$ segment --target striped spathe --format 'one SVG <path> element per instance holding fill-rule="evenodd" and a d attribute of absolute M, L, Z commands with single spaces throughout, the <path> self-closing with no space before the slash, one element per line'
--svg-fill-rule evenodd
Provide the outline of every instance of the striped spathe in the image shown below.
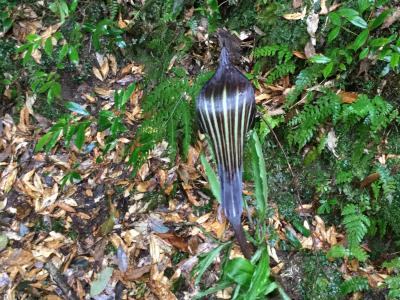
<path fill-rule="evenodd" d="M 254 122 L 255 112 L 255 103 L 254 90 L 251 84 L 243 74 L 234 66 L 230 63 L 228 53 L 226 48 L 222 48 L 220 58 L 220 64 L 215 74 L 207 83 L 203 88 L 198 96 L 196 105 L 197 115 L 202 132 L 208 134 L 211 139 L 218 166 L 218 172 L 221 184 L 222 200 L 222 207 L 225 215 L 233 226 L 237 237 L 243 250 L 239 235 L 244 238 L 240 220 L 243 209 L 242 202 L 242 179 L 243 151 L 245 135 Z M 246 240 L 243 241 L 247 244 Z"/>

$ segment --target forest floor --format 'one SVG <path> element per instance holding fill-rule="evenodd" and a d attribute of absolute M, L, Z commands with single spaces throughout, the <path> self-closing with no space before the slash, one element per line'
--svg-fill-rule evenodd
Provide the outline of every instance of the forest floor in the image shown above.
<path fill-rule="evenodd" d="M 10 44 L 9 52 L 5 56 L 15 68 L 2 65 L 3 79 L 9 79 L 1 90 L 0 125 L 0 294 L 7 299 L 193 299 L 198 292 L 216 284 L 220 279 L 225 254 L 230 258 L 243 257 L 230 225 L 219 211 L 219 205 L 211 192 L 205 168 L 200 158 L 203 152 L 211 160 L 206 137 L 194 130 L 185 155 L 179 144 L 182 138 L 176 137 L 178 148 L 176 156 L 171 158 L 170 144 L 166 138 L 156 142 L 136 166 L 128 163 L 129 155 L 142 141 L 136 140 L 135 135 L 149 115 L 143 108 L 146 98 L 161 77 L 154 73 L 159 70 L 170 76 L 184 68 L 190 85 L 201 72 L 216 70 L 219 49 L 216 35 L 207 32 L 207 18 L 199 18 L 196 30 L 187 32 L 178 38 L 190 36 L 191 46 L 181 55 L 170 55 L 161 67 L 152 61 L 162 57 L 146 55 L 147 49 L 97 49 L 91 37 L 95 29 L 78 37 L 81 41 L 76 54 L 73 46 L 64 57 L 52 60 L 58 46 L 69 45 L 63 38 L 55 36 L 59 31 L 84 32 L 74 26 L 94 12 L 93 1 L 79 2 L 77 9 L 78 19 L 73 19 L 70 6 L 71 23 L 58 21 L 59 13 L 51 14 L 42 1 L 28 3 L 13 0 L 14 6 L 8 11 L 13 25 L 5 30 L 5 18 L 0 19 L 4 27 L 2 51 Z M 267 136 L 269 146 L 263 147 L 271 185 L 268 200 L 268 250 L 272 277 L 286 292 L 291 299 L 386 299 L 388 290 L 384 280 L 391 275 L 391 270 L 380 266 L 382 260 L 395 257 L 394 251 L 364 262 L 349 256 L 338 260 L 327 258 L 326 253 L 334 246 L 347 244 L 346 231 L 341 222 L 340 212 L 336 220 L 322 215 L 316 194 L 317 184 L 306 183 L 314 189 L 307 192 L 302 185 L 321 165 L 314 165 L 305 172 L 300 165 L 288 160 L 285 142 L 279 129 Z M 272 117 L 288 119 L 285 106 L 286 96 L 296 86 L 292 75 L 286 74 L 272 83 L 266 83 L 266 74 L 251 79 L 256 86 L 256 103 Z M 258 27 L 250 27 L 240 30 L 232 30 L 236 45 L 244 50 L 236 65 L 250 75 L 254 59 L 255 40 L 264 33 Z M 139 40 L 136 27 L 129 27 L 138 15 L 117 13 L 116 29 L 127 31 L 121 34 L 124 44 Z M 287 22 L 295 22 L 304 17 L 306 5 L 299 1 L 292 1 L 284 18 Z M 199 270 L 199 264 L 213 249 L 231 241 L 229 252 L 217 253 L 205 270 Z M 359 290 L 339 293 L 343 281 L 355 277 L 367 279 Z M 250 218 L 257 213 L 250 204 L 243 216 L 243 227 L 252 235 L 256 231 Z M 398 75 L 391 75 L 382 88 L 388 97 L 398 89 Z M 28 54 L 15 50 L 16 46 L 36 42 L 28 39 L 30 34 L 35 34 L 41 40 Z M 254 184 L 251 176 L 246 175 L 243 193 L 250 203 L 254 196 Z M 345 103 L 356 102 L 358 90 L 347 91 L 338 89 L 337 93 Z M 234 288 L 228 287 L 203 299 L 231 299 Z M 119 34 L 110 31 L 99 35 L 114 45 L 121 43 Z M 115 105 L 118 90 L 128 91 L 123 109 L 118 110 Z M 399 152 L 383 152 L 374 161 L 399 160 Z M 182 9 L 182 20 L 189 20 L 198 12 L 189 4 Z M 302 62 L 308 58 L 307 51 L 316 51 L 307 46 L 292 52 Z M 118 1 L 121 8 L 141 9 L 146 1 L 134 1 L 136 6 L 131 7 L 128 1 Z M 308 24 L 308 39 L 313 39 L 318 26 L 318 21 Z M 148 25 L 157 35 L 156 21 L 140 20 Z M 368 186 L 375 181 L 373 173 L 360 184 Z M 188 46 L 184 40 L 173 47 L 178 52 Z M 335 154 L 335 135 L 330 144 L 328 153 Z M 312 87 L 316 90 L 330 86 L 325 81 Z M 368 253 L 374 252 L 366 242 L 360 245 Z M 71 126 L 70 143 L 64 141 L 69 134 L 63 128 Z M 114 140 L 112 130 L 123 127 Z M 299 217 L 295 223 L 288 217 L 292 213 Z M 70 61 L 62 68 L 58 67 L 63 59 Z M 164 123 L 158 123 L 152 129 L 163 129 Z M 301 160 L 307 155 L 297 153 L 296 159 Z M 328 7 L 332 11 L 339 8 L 335 3 Z M 24 56 L 31 55 L 31 61 L 23 62 Z M 97 118 L 103 113 L 108 122 Z M 281 299 L 277 292 L 270 298 Z M 102 10 L 108 9 L 106 4 L 100 4 Z M 318 14 L 326 15 L 321 6 Z M 50 37 L 51 48 L 45 41 Z M 39 74 L 45 68 L 46 76 Z M 51 132 L 46 140 L 42 136 Z"/>

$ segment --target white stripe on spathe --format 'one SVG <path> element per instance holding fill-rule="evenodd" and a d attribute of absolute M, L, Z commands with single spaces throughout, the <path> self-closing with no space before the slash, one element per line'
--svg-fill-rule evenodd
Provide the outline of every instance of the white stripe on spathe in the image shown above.
<path fill-rule="evenodd" d="M 233 161 L 233 159 L 232 155 L 236 155 L 235 154 L 232 148 L 233 146 L 231 140 L 231 131 L 230 133 L 231 128 L 229 120 L 230 120 L 228 113 L 230 113 L 228 110 L 228 105 L 227 90 L 225 85 L 224 87 L 222 96 L 223 108 L 224 123 L 225 143 L 225 150 L 227 157 L 228 162 L 227 171 L 229 175 L 227 176 L 231 177 L 235 170 L 234 169 L 232 165 Z M 236 217 L 237 214 L 236 209 L 233 190 L 233 185 L 228 185 L 231 190 L 230 195 L 231 207 L 233 208 L 232 213 L 232 217 Z"/>

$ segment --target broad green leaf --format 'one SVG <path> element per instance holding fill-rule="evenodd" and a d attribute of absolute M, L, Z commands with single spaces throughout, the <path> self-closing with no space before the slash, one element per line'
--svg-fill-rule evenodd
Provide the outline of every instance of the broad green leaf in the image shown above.
<path fill-rule="evenodd" d="M 69 49 L 69 58 L 71 62 L 72 63 L 76 65 L 79 63 L 79 55 L 77 50 L 76 47 L 72 46 Z"/>
<path fill-rule="evenodd" d="M 252 160 L 254 181 L 255 185 L 256 205 L 257 212 L 261 223 L 265 220 L 265 216 L 268 199 L 268 187 L 265 163 L 261 145 L 256 131 L 253 131 L 252 138 Z"/>
<path fill-rule="evenodd" d="M 111 126 L 111 120 L 114 116 L 112 112 L 111 111 L 103 110 L 99 112 L 98 122 L 99 130 L 102 131 L 106 130 L 107 129 Z"/>
<path fill-rule="evenodd" d="M 247 300 L 254 300 L 261 296 L 268 294 L 273 291 L 276 287 L 269 291 L 269 287 L 271 286 L 271 282 L 269 282 L 270 273 L 269 258 L 267 248 L 263 247 L 260 259 L 257 264 L 253 275 L 249 289 L 247 292 Z"/>
<path fill-rule="evenodd" d="M 331 62 L 331 59 L 328 57 L 322 54 L 318 54 L 316 55 L 315 55 L 309 58 L 310 61 L 314 63 L 323 64 L 325 64 Z"/>
<path fill-rule="evenodd" d="M 76 132 L 78 128 L 79 125 L 75 125 L 67 124 L 63 127 L 63 134 L 66 146 L 69 146 L 71 140 L 73 136 Z"/>
<path fill-rule="evenodd" d="M 326 78 L 330 75 L 331 75 L 334 65 L 334 63 L 333 62 L 329 62 L 325 67 L 322 72 L 323 72 L 324 77 Z"/>
<path fill-rule="evenodd" d="M 359 59 L 362 60 L 366 58 L 369 53 L 369 48 L 365 48 L 360 52 L 359 57 Z"/>
<path fill-rule="evenodd" d="M 220 183 L 216 174 L 209 163 L 208 162 L 204 155 L 205 154 L 201 154 L 200 159 L 205 171 L 210 187 L 211 191 L 213 195 L 220 204 L 221 202 L 221 188 Z"/>
<path fill-rule="evenodd" d="M 50 37 L 46 39 L 44 48 L 45 52 L 48 56 L 52 56 L 53 49 L 52 38 L 53 37 Z"/>
<path fill-rule="evenodd" d="M 303 236 L 308 237 L 309 237 L 311 233 L 310 234 L 310 230 L 309 230 L 303 226 L 303 224 L 297 220 L 294 220 L 292 223 L 292 224 L 298 232 L 300 232 Z"/>
<path fill-rule="evenodd" d="M 224 243 L 226 244 L 222 244 L 215 248 L 200 259 L 200 261 L 196 267 L 193 270 L 194 275 L 196 276 L 195 285 L 198 285 L 203 275 L 207 269 L 213 262 L 215 259 L 223 249 L 229 245 L 229 243 Z"/>
<path fill-rule="evenodd" d="M 75 12 L 76 9 L 78 4 L 78 0 L 72 0 L 71 4 L 70 5 L 70 9 L 69 7 L 70 12 L 73 12 L 71 13 Z"/>
<path fill-rule="evenodd" d="M 349 8 L 342 8 L 337 11 L 338 12 L 336 13 L 345 18 L 349 21 L 354 25 L 361 28 L 367 28 L 368 25 L 365 20 L 361 18 L 359 14 L 356 10 Z"/>
<path fill-rule="evenodd" d="M 38 90 L 34 89 L 37 93 L 43 93 L 47 91 L 52 85 L 54 83 L 51 81 L 47 81 L 49 82 L 46 82 L 42 85 L 41 85 Z M 37 83 L 40 84 L 40 82 Z M 35 86 L 36 88 L 36 85 Z"/>
<path fill-rule="evenodd" d="M 30 35 L 29 33 L 26 37 L 26 40 L 31 43 L 36 43 L 40 41 L 41 41 L 41 37 L 39 35 L 32 33 Z"/>
<path fill-rule="evenodd" d="M 101 271 L 98 275 L 97 279 L 93 281 L 92 282 L 90 286 L 90 296 L 93 297 L 100 294 L 107 286 L 108 283 L 111 277 L 113 272 L 113 268 L 109 267 L 107 267 Z"/>
<path fill-rule="evenodd" d="M 389 42 L 388 38 L 386 38 L 380 37 L 382 38 L 375 38 L 370 40 L 369 44 L 370 46 L 375 48 L 376 47 L 381 47 L 389 43 Z"/>
<path fill-rule="evenodd" d="M 334 12 L 330 12 L 328 16 L 329 16 L 329 18 L 334 25 L 340 28 L 341 24 L 340 16 L 336 13 Z"/>
<path fill-rule="evenodd" d="M 27 43 L 25 44 L 24 44 L 20 46 L 16 49 L 16 53 L 21 53 L 28 49 L 29 48 L 31 48 L 31 44 Z"/>
<path fill-rule="evenodd" d="M 399 53 L 395 52 L 394 52 L 391 57 L 390 64 L 391 68 L 394 70 L 399 67 Z"/>
<path fill-rule="evenodd" d="M 251 282 L 251 279 L 255 270 L 255 268 L 253 264 L 251 264 L 249 260 L 242 258 L 234 258 L 228 262 L 224 270 L 224 275 L 226 276 L 236 283 L 242 286 L 249 286 Z"/>
<path fill-rule="evenodd" d="M 330 43 L 334 40 L 336 39 L 340 32 L 340 28 L 341 29 L 338 25 L 337 27 L 333 28 L 328 35 L 328 43 Z"/>
<path fill-rule="evenodd" d="M 354 25 L 360 28 L 364 29 L 368 27 L 368 25 L 366 21 L 362 18 L 359 16 L 357 16 L 348 20 Z"/>
<path fill-rule="evenodd" d="M 52 12 L 56 14 L 58 11 L 58 9 L 57 2 L 53 2 L 49 4 L 48 7 Z"/>
<path fill-rule="evenodd" d="M 59 53 L 58 59 L 60 62 L 65 58 L 68 53 L 69 49 L 69 44 L 67 43 L 63 45 Z"/>
<path fill-rule="evenodd" d="M 288 240 L 295 248 L 300 249 L 302 248 L 302 246 L 300 242 L 297 237 L 293 234 L 291 230 L 286 230 L 286 236 Z"/>
<path fill-rule="evenodd" d="M 78 173 L 74 171 L 71 172 L 71 177 L 74 181 L 78 182 L 82 180 L 82 179 L 79 173 Z"/>
<path fill-rule="evenodd" d="M 23 64 L 27 64 L 28 62 L 32 60 L 32 58 L 33 46 L 32 48 L 31 44 L 25 53 L 23 59 Z"/>
<path fill-rule="evenodd" d="M 364 45 L 368 38 L 369 34 L 369 30 L 367 28 L 360 33 L 354 41 L 351 46 L 351 49 L 356 50 L 357 50 L 362 46 Z"/>
<path fill-rule="evenodd" d="M 80 123 L 76 132 L 74 143 L 79 150 L 81 149 L 84 143 L 85 137 L 85 129 L 87 128 L 87 124 L 85 123 Z"/>
<path fill-rule="evenodd" d="M 355 17 L 355 16 L 359 16 L 359 13 L 355 10 L 350 8 L 344 7 L 337 10 L 337 14 L 341 16 L 349 19 Z"/>
<path fill-rule="evenodd" d="M 83 107 L 80 104 L 73 102 L 70 101 L 66 103 L 66 108 L 71 111 L 79 114 L 84 116 L 88 116 L 89 114 L 89 112 Z"/>
<path fill-rule="evenodd" d="M 358 11 L 361 13 L 365 12 L 370 6 L 371 8 L 371 5 L 370 0 L 358 0 Z"/>
<path fill-rule="evenodd" d="M 44 146 L 48 143 L 53 134 L 53 132 L 51 131 L 49 131 L 39 139 L 35 147 L 35 152 L 39 152 L 43 150 Z"/>
<path fill-rule="evenodd" d="M 60 98 L 61 94 L 61 84 L 57 82 L 53 82 L 53 84 L 51 86 L 51 91 L 54 97 Z"/>
<path fill-rule="evenodd" d="M 136 85 L 137 84 L 133 83 L 129 85 L 127 89 L 123 92 L 121 102 L 119 108 L 119 109 L 123 110 L 125 109 L 125 105 L 134 91 L 136 87 Z"/>
<path fill-rule="evenodd" d="M 379 16 L 378 16 L 370 21 L 369 20 L 368 26 L 371 31 L 377 28 L 383 24 L 383 23 L 390 14 L 391 12 L 391 10 L 385 10 L 385 11 L 379 14 Z"/>
<path fill-rule="evenodd" d="M 62 132 L 62 128 L 58 128 L 60 129 L 55 130 L 49 141 L 45 147 L 46 152 L 48 152 L 54 147 L 58 140 Z"/>
<path fill-rule="evenodd" d="M 278 289 L 279 286 L 278 285 L 276 282 L 270 282 L 266 287 L 264 293 L 264 295 L 267 295 L 274 291 L 274 290 Z"/>

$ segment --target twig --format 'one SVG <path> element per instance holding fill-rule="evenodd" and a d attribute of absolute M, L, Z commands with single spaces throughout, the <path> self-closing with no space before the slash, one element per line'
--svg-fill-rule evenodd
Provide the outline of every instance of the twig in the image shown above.
<path fill-rule="evenodd" d="M 51 278 L 62 291 L 65 297 L 64 298 L 68 300 L 80 300 L 73 289 L 69 286 L 64 277 L 61 273 L 54 265 L 51 261 L 50 261 L 46 263 L 44 267 L 48 272 L 50 274 Z"/>

